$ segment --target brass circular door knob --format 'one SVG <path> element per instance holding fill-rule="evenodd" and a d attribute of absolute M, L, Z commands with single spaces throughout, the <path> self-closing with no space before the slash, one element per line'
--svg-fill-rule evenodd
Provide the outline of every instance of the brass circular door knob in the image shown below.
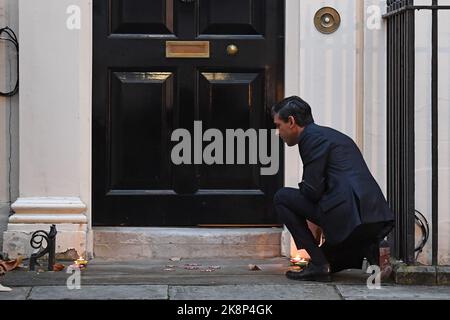
<path fill-rule="evenodd" d="M 328 7 L 323 7 L 317 11 L 314 17 L 314 22 L 316 29 L 320 32 L 325 34 L 329 34 L 335 32 L 339 28 L 341 20 L 339 13 L 334 8 Z"/>
<path fill-rule="evenodd" d="M 237 54 L 239 50 L 237 46 L 233 44 L 231 44 L 227 46 L 227 54 L 232 56 Z"/>

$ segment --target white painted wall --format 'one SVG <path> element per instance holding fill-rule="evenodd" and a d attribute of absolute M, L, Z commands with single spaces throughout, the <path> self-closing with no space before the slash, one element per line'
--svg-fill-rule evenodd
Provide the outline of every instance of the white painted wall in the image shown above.
<path fill-rule="evenodd" d="M 377 13 L 377 9 L 381 14 L 385 13 L 386 0 L 365 0 L 364 53 L 364 144 L 363 154 L 370 170 L 386 196 L 387 170 L 387 140 L 386 101 L 386 71 L 387 66 L 386 51 L 386 23 Z"/>
<path fill-rule="evenodd" d="M 357 90 L 358 86 L 357 80 L 359 73 L 357 55 L 357 44 L 358 34 L 357 23 L 358 7 L 354 0 L 301 0 L 286 0 L 286 47 L 285 96 L 297 94 L 311 105 L 315 122 L 321 125 L 330 126 L 345 133 L 357 141 L 357 130 L 356 121 L 358 108 L 363 107 L 358 104 Z M 330 6 L 336 9 L 341 17 L 341 26 L 335 33 L 326 35 L 319 32 L 314 25 L 314 16 L 317 10 L 325 6 Z M 285 186 L 297 187 L 302 175 L 302 166 L 297 147 L 286 147 L 285 168 Z M 295 246 L 292 240 L 290 244 L 285 234 L 283 253 L 287 255 L 295 253 Z"/>
<path fill-rule="evenodd" d="M 80 168 L 80 162 L 78 139 L 80 128 L 77 121 L 71 120 L 79 117 L 79 46 L 78 31 L 71 31 L 66 28 L 66 8 L 75 1 L 68 0 L 40 0 L 40 5 L 34 5 L 34 0 L 20 0 L 20 19 L 28 19 L 27 23 L 21 23 L 20 35 L 22 39 L 20 61 L 21 74 L 20 117 L 21 121 L 20 134 L 20 197 L 55 196 L 71 196 L 80 192 L 78 170 L 66 170 L 70 168 Z M 36 143 L 37 134 L 43 143 Z M 67 143 L 77 143 L 68 148 Z M 43 20 L 42 16 L 51 18 Z"/>
<path fill-rule="evenodd" d="M 21 49 L 21 111 L 20 118 L 23 124 L 20 133 L 21 155 L 20 197 L 63 197 L 80 196 L 83 203 L 90 205 L 90 164 L 91 78 L 92 72 L 91 53 L 91 32 L 91 0 L 41 0 L 37 6 L 34 0 L 20 0 L 20 14 L 26 22 L 21 23 L 21 35 L 24 39 Z M 68 15 L 67 8 L 72 5 L 78 5 L 81 10 L 81 29 L 69 30 L 67 26 Z"/>
<path fill-rule="evenodd" d="M 10 209 L 10 204 L 16 200 L 18 196 L 18 124 L 19 100 L 17 94 L 13 97 L 0 97 L 0 235 L 1 235 L 6 228 Z M 17 60 L 14 46 L 8 42 L 0 41 L 0 90 L 4 92 L 12 89 L 17 78 L 16 71 Z M 7 26 L 14 30 L 17 36 L 19 36 L 18 23 L 18 4 L 17 0 L 0 0 L 0 28 Z M 0 236 L 0 251 L 2 247 L 3 237 Z M 3 33 L 2 37 L 6 36 Z"/>
<path fill-rule="evenodd" d="M 4 242 L 3 247 L 11 256 L 28 255 L 31 249 L 28 243 L 32 232 L 38 229 L 47 229 L 51 223 L 56 223 L 58 231 L 57 242 L 57 253 L 74 247 L 80 255 L 87 251 L 87 215 L 90 215 L 90 164 L 91 144 L 90 140 L 91 108 L 90 100 L 92 67 L 91 60 L 91 44 L 92 40 L 91 19 L 91 0 L 19 0 L 20 41 L 20 76 L 19 145 L 20 155 L 19 198 L 12 204 L 15 214 L 10 217 L 7 230 L 3 235 Z M 77 6 L 81 19 L 81 28 L 69 29 L 67 22 L 72 14 L 67 8 Z"/>
<path fill-rule="evenodd" d="M 309 0 L 300 2 L 300 66 L 298 71 L 300 75 L 300 83 L 299 92 L 304 99 L 309 102 L 313 110 L 315 121 L 321 125 L 332 126 L 352 137 L 356 138 L 355 113 L 355 83 L 356 51 L 355 47 L 356 37 L 356 10 L 355 1 L 349 0 L 321 1 Z M 341 26 L 335 33 L 328 35 L 323 34 L 317 31 L 313 23 L 314 13 L 323 6 L 332 6 L 341 14 Z"/>
<path fill-rule="evenodd" d="M 356 108 L 355 80 L 356 76 L 356 9 L 355 2 L 351 0 L 345 1 L 287 0 L 286 43 L 286 72 L 285 76 L 286 90 L 286 96 L 295 94 L 300 96 L 311 105 L 315 122 L 321 125 L 331 126 L 343 132 L 356 139 L 356 123 L 355 118 Z M 315 12 L 323 6 L 331 6 L 337 9 L 341 16 L 341 26 L 335 33 L 328 35 L 318 32 L 314 26 L 313 19 Z M 286 167 L 285 180 L 287 186 L 297 186 L 301 175 L 301 161 L 299 157 L 297 147 L 286 149 Z"/>

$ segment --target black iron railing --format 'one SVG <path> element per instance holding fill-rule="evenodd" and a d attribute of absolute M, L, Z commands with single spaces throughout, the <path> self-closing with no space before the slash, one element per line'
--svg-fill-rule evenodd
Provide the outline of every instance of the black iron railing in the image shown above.
<path fill-rule="evenodd" d="M 394 237 L 390 239 L 396 257 L 409 264 L 414 263 L 415 239 L 415 189 L 414 136 L 415 54 L 415 10 L 432 10 L 432 30 L 431 39 L 432 57 L 430 62 L 432 69 L 432 73 L 430 81 L 432 98 L 431 102 L 432 124 L 432 219 L 432 264 L 437 266 L 438 241 L 438 117 L 438 10 L 450 9 L 450 6 L 439 5 L 437 0 L 430 0 L 430 5 L 426 6 L 422 5 L 418 6 L 414 5 L 414 0 L 387 0 L 387 13 L 383 16 L 387 21 L 387 86 L 388 156 L 388 200 L 396 215 L 396 227 L 394 231 Z"/>
<path fill-rule="evenodd" d="M 34 271 L 35 267 L 38 263 L 37 260 L 44 255 L 48 254 L 48 270 L 52 271 L 55 264 L 56 235 L 57 235 L 56 225 L 54 223 L 50 228 L 49 232 L 42 230 L 35 231 L 32 235 L 30 242 L 31 247 L 35 249 L 40 249 L 39 252 L 33 253 L 30 257 L 29 271 Z"/>

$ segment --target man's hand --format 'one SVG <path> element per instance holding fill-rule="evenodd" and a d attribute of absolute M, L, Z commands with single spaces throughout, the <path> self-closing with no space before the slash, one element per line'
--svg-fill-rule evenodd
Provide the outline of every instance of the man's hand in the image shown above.
<path fill-rule="evenodd" d="M 307 219 L 308 226 L 312 233 L 314 237 L 318 244 L 321 244 L 322 236 L 323 232 L 321 228 L 317 225 L 313 223 L 308 220 Z"/>

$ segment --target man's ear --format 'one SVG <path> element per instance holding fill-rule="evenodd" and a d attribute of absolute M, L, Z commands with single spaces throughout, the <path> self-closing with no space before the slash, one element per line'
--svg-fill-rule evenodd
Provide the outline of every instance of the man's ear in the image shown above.
<path fill-rule="evenodd" d="M 288 119 L 289 127 L 291 127 L 291 128 L 296 124 L 295 120 L 293 116 L 289 116 Z"/>

